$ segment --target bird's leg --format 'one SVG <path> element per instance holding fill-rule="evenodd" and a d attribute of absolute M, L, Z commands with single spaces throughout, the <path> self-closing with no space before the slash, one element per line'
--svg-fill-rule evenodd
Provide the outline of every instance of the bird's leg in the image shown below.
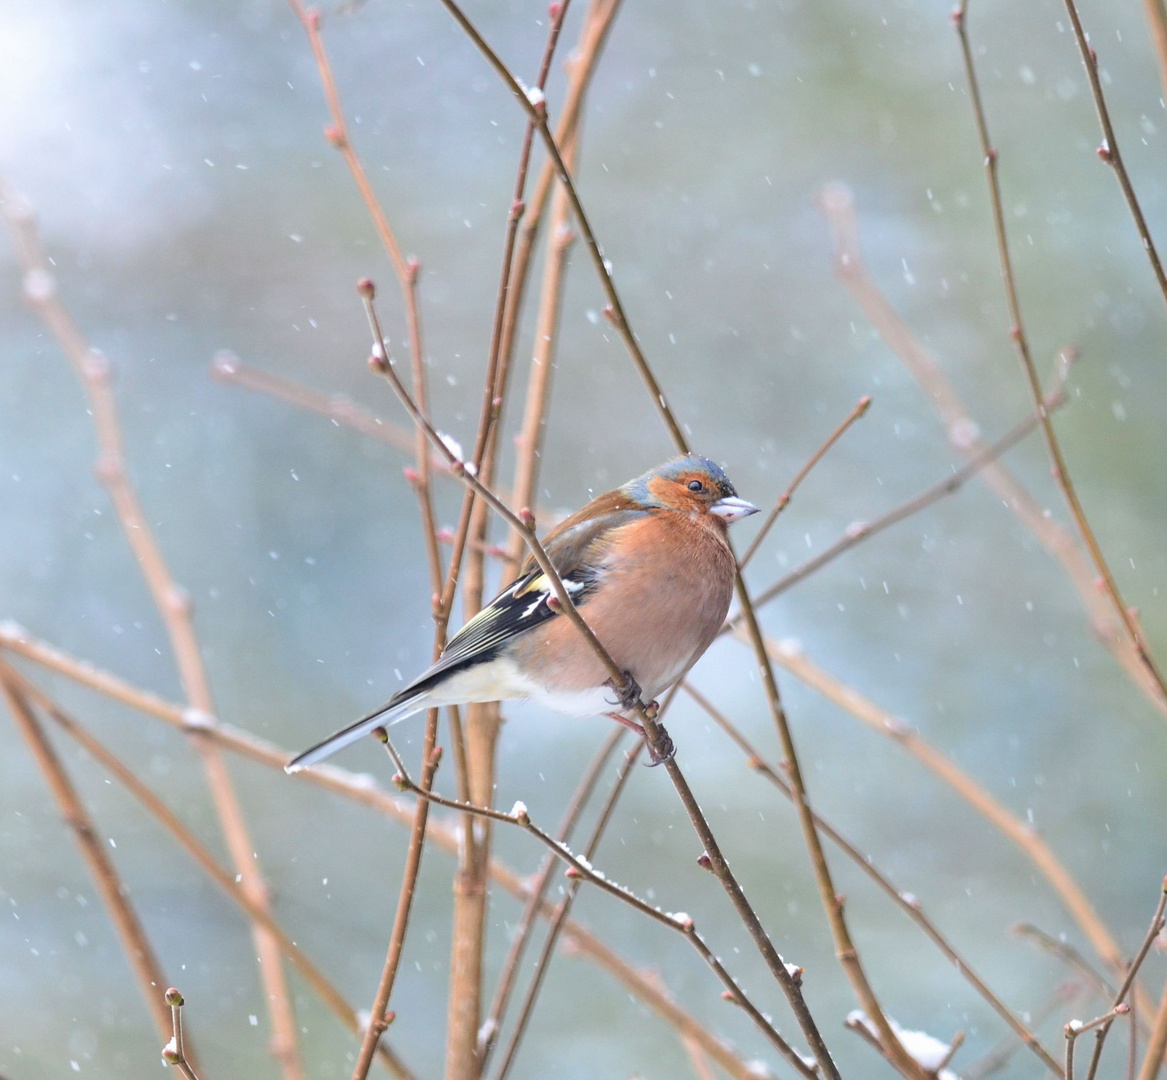
<path fill-rule="evenodd" d="M 649 766 L 656 766 L 675 758 L 676 748 L 666 729 L 662 725 L 658 725 L 660 749 L 659 754 L 648 738 L 648 734 L 642 725 L 618 713 L 613 712 L 604 714 L 634 732 L 643 740 L 651 758 Z M 650 718 L 655 718 L 659 710 L 659 703 L 654 701 L 644 708 L 646 713 Z"/>

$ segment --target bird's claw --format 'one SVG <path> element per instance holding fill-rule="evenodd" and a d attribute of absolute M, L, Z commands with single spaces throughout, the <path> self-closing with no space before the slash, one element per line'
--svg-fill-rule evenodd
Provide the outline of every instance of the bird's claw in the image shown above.
<path fill-rule="evenodd" d="M 645 734 L 645 742 L 650 758 L 647 767 L 655 767 L 668 762 L 676 756 L 676 748 L 666 729 L 662 725 L 658 725 L 659 736 L 657 747 L 648 741 L 647 732 Z"/>
<path fill-rule="evenodd" d="M 630 671 L 624 670 L 624 682 L 618 686 L 612 677 L 606 681 L 605 685 L 611 688 L 616 692 L 618 705 L 625 710 L 633 708 L 640 699 L 641 688 L 632 675 Z"/>

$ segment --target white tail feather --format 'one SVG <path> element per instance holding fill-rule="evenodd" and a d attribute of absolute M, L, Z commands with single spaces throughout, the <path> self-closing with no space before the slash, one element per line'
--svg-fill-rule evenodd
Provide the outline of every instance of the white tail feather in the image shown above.
<path fill-rule="evenodd" d="M 426 708 L 430 697 L 429 692 L 422 692 L 395 704 L 391 702 L 381 709 L 336 732 L 320 743 L 299 755 L 285 766 L 285 772 L 291 774 L 316 764 L 363 737 L 379 726 L 390 726 Z"/>

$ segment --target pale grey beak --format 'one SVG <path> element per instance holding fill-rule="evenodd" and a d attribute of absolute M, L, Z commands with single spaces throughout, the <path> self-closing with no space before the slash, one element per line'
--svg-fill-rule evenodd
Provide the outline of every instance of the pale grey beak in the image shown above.
<path fill-rule="evenodd" d="M 728 524 L 757 513 L 759 508 L 747 501 L 737 496 L 727 496 L 717 501 L 709 508 L 709 512 L 721 518 Z"/>

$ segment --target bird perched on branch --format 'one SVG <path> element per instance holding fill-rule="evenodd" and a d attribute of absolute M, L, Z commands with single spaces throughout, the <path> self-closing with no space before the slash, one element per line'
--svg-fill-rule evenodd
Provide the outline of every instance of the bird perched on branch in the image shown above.
<path fill-rule="evenodd" d="M 595 499 L 553 529 L 543 540 L 544 549 L 578 611 L 626 677 L 620 686 L 580 631 L 562 612 L 552 584 L 531 557 L 516 580 L 461 628 L 436 663 L 378 709 L 296 757 L 285 768 L 290 773 L 315 764 L 373 730 L 432 707 L 527 698 L 573 716 L 605 714 L 643 735 L 641 725 L 631 718 L 638 701 L 652 702 L 705 652 L 723 623 L 733 592 L 735 564 L 725 536 L 729 524 L 758 510 L 739 496 L 723 470 L 705 457 L 678 457 Z"/>

